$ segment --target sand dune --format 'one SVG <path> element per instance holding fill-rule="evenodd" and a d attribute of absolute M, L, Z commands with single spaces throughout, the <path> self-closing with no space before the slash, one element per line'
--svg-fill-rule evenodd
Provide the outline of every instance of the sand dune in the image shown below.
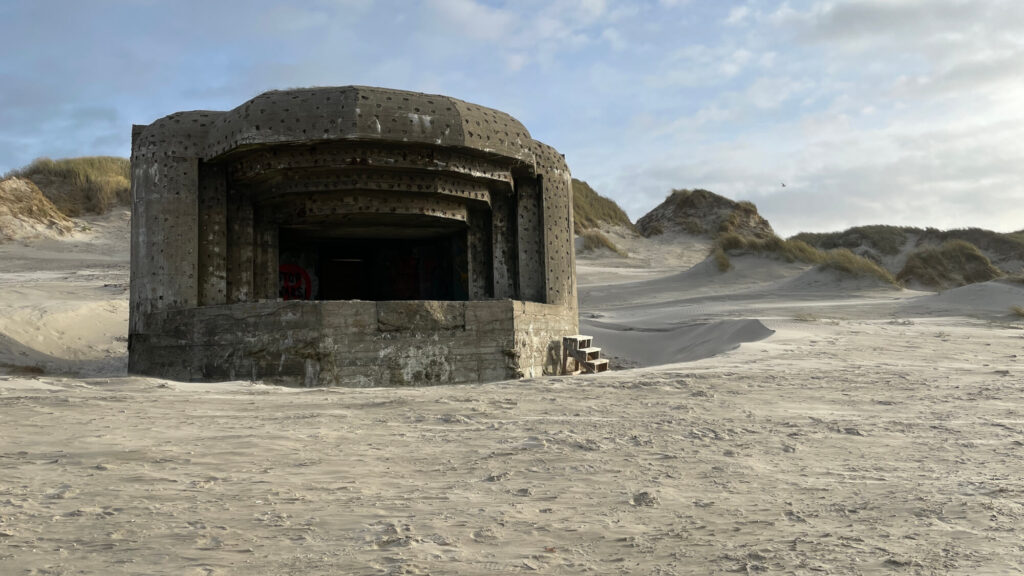
<path fill-rule="evenodd" d="M 631 323 L 616 323 L 585 318 L 580 330 L 595 337 L 607 352 L 605 356 L 611 358 L 618 367 L 653 366 L 691 361 L 712 357 L 737 348 L 743 343 L 752 342 L 769 337 L 775 332 L 757 320 L 723 320 L 705 323 L 692 323 L 659 327 L 638 327 Z"/>
<path fill-rule="evenodd" d="M 122 211 L 79 221 L 78 229 L 66 239 L 34 238 L 0 245 L 0 258 L 4 269 L 0 279 L 0 363 L 8 371 L 24 373 L 40 372 L 83 376 L 124 375 L 126 366 L 128 260 L 127 237 L 127 212 Z"/>
<path fill-rule="evenodd" d="M 0 179 L 0 242 L 28 238 L 50 238 L 64 236 L 73 230 L 72 222 L 50 202 L 33 182 L 24 178 L 11 177 Z"/>
<path fill-rule="evenodd" d="M 989 283 L 937 294 L 885 289 L 775 261 L 737 258 L 728 274 L 663 252 L 656 264 L 580 258 L 581 314 L 597 345 L 623 361 L 646 366 L 596 375 L 410 389 L 287 389 L 246 382 L 195 384 L 122 376 L 127 254 L 110 250 L 123 230 L 112 220 L 68 244 L 2 245 L 0 302 L 0 363 L 23 363 L 0 377 L 0 574 L 583 574 L 662 574 L 775 573 L 800 574 L 998 574 L 1024 571 L 1024 385 L 1024 324 L 1008 307 L 1024 304 L 1024 285 Z"/>

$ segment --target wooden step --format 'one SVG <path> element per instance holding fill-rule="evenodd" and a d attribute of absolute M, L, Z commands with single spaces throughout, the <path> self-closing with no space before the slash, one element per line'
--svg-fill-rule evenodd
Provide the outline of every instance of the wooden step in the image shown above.
<path fill-rule="evenodd" d="M 562 374 L 578 374 L 582 371 L 593 373 L 606 371 L 609 367 L 609 360 L 600 358 L 601 348 L 591 346 L 594 337 L 578 334 L 562 338 Z M 570 370 L 570 360 L 574 368 Z"/>
<path fill-rule="evenodd" d="M 593 360 L 600 358 L 600 354 L 601 348 L 595 347 L 588 347 L 586 348 L 580 348 L 573 351 L 573 356 L 577 359 L 582 361 Z"/>
<path fill-rule="evenodd" d="M 563 337 L 563 346 L 572 349 L 576 349 L 590 347 L 593 339 L 593 336 L 579 335 L 568 336 Z"/>

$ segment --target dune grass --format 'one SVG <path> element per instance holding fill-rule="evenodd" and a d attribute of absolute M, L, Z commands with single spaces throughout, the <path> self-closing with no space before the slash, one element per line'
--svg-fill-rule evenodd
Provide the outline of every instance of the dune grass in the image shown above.
<path fill-rule="evenodd" d="M 825 253 L 812 247 L 804 242 L 797 240 L 785 240 L 775 235 L 762 239 L 732 233 L 720 234 L 716 240 L 716 246 L 720 246 L 725 251 L 747 251 L 761 254 L 768 253 L 779 255 L 788 262 L 793 262 L 797 261 L 814 264 L 822 264 L 825 260 Z"/>
<path fill-rule="evenodd" d="M 785 240 L 775 235 L 765 239 L 743 236 L 733 233 L 719 235 L 712 249 L 712 254 L 720 271 L 727 271 L 731 266 L 728 256 L 728 252 L 751 252 L 759 254 L 777 256 L 788 262 L 800 262 L 817 265 L 826 270 L 832 270 L 859 277 L 874 277 L 892 285 L 899 285 L 891 274 L 873 261 L 858 255 L 845 248 L 839 248 L 827 251 L 819 250 L 800 240 L 792 239 Z"/>
<path fill-rule="evenodd" d="M 730 258 L 721 245 L 715 245 L 712 250 L 712 255 L 720 272 L 726 272 L 731 269 L 732 266 Z"/>
<path fill-rule="evenodd" d="M 128 159 L 108 156 L 94 156 L 54 160 L 47 158 L 38 158 L 26 167 L 12 171 L 5 176 L 17 176 L 31 180 L 60 211 L 69 216 L 77 216 L 83 213 L 103 213 L 118 205 L 127 205 L 130 200 L 130 163 Z"/>
<path fill-rule="evenodd" d="M 696 236 L 708 236 L 713 239 L 726 234 L 735 234 L 760 238 L 766 238 L 773 234 L 770 225 L 759 214 L 755 205 L 748 201 L 737 202 L 703 189 L 673 189 L 661 204 L 637 221 L 636 230 L 645 237 L 657 236 L 664 233 L 666 229 L 679 231 Z"/>
<path fill-rule="evenodd" d="M 989 230 L 977 228 L 963 228 L 944 231 L 932 229 L 927 230 L 926 239 L 933 238 L 937 244 L 955 240 L 961 240 L 974 245 L 982 252 L 997 258 L 1001 257 L 1015 259 L 1019 258 L 1024 252 L 1024 235 L 1018 232 L 1010 233 L 1000 233 Z"/>
<path fill-rule="evenodd" d="M 15 177 L 0 179 L 0 242 L 33 236 L 37 233 L 63 235 L 73 230 L 74 224 L 48 200 L 31 180 Z"/>
<path fill-rule="evenodd" d="M 1011 310 L 1015 315 L 1019 317 L 1024 318 L 1024 306 L 1013 306 L 1012 305 Z"/>
<path fill-rule="evenodd" d="M 838 248 L 854 249 L 864 245 L 883 254 L 890 255 L 897 255 L 906 243 L 909 234 L 914 232 L 919 233 L 924 231 L 915 228 L 883 225 L 870 225 L 850 228 L 844 231 L 823 233 L 802 233 L 795 235 L 791 239 L 800 240 L 818 248 L 826 250 Z"/>
<path fill-rule="evenodd" d="M 1002 272 L 973 244 L 964 240 L 950 240 L 937 247 L 929 247 L 920 249 L 910 254 L 904 267 L 896 277 L 903 282 L 912 282 L 941 289 L 988 281 L 1003 276 Z"/>
<path fill-rule="evenodd" d="M 628 253 L 619 247 L 610 239 L 604 234 L 598 230 L 583 230 L 580 235 L 583 240 L 583 251 L 590 252 L 605 249 L 615 253 L 623 257 L 627 257 Z"/>
<path fill-rule="evenodd" d="M 792 237 L 824 250 L 843 247 L 857 250 L 862 247 L 879 256 L 895 256 L 907 246 L 908 240 L 918 247 L 929 246 L 938 246 L 951 241 L 963 241 L 975 246 L 984 254 L 995 261 L 1018 261 L 1024 253 L 1024 230 L 1008 233 L 1001 233 L 978 228 L 968 228 L 945 230 L 899 226 L 874 225 L 854 227 L 841 232 L 815 233 L 801 233 Z"/>
<path fill-rule="evenodd" d="M 644 230 L 643 235 L 646 237 L 651 237 L 664 234 L 664 229 L 663 225 L 659 222 L 654 222 L 647 225 Z"/>
<path fill-rule="evenodd" d="M 572 179 L 574 223 L 574 233 L 579 235 L 585 230 L 597 228 L 603 225 L 621 226 L 633 230 L 633 225 L 624 211 L 612 200 L 600 195 L 584 181 Z"/>
<path fill-rule="evenodd" d="M 751 228 L 750 224 L 758 220 L 763 221 L 758 212 L 756 205 L 749 201 L 739 201 L 731 212 L 720 222 L 716 236 L 720 236 L 730 234 L 739 234 L 749 236 L 751 234 L 743 231 Z M 766 239 L 770 239 L 774 234 L 768 229 L 756 231 L 755 237 Z"/>
<path fill-rule="evenodd" d="M 899 285 L 896 279 L 886 270 L 876 263 L 845 248 L 838 248 L 825 252 L 825 260 L 822 264 L 823 269 L 829 269 L 860 277 L 875 277 L 893 285 Z"/>

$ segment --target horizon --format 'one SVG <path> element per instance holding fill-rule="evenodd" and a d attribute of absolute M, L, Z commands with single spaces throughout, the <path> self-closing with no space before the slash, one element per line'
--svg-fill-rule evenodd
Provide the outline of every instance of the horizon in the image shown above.
<path fill-rule="evenodd" d="M 935 229 L 935 227 L 923 226 L 901 225 L 882 223 L 859 225 L 843 229 L 829 230 L 802 230 L 782 237 L 787 238 L 802 234 L 814 234 L 842 232 L 855 228 L 863 227 L 880 226 L 902 228 L 912 228 L 920 230 Z M 675 193 L 685 191 L 681 189 L 676 189 L 668 192 L 663 200 L 635 219 L 630 218 L 630 223 L 634 225 L 645 216 L 659 207 Z M 58 158 L 40 157 L 32 161 L 41 160 L 47 160 L 59 162 L 69 160 L 74 160 L 89 157 L 74 157 Z M 0 177 L 21 177 L 14 173 L 31 165 L 27 165 L 17 169 L 12 170 L 5 173 L 0 173 Z M 938 229 L 940 232 L 980 228 L 972 226 L 958 228 Z M 990 231 L 1002 233 L 1019 233 L 1024 232 L 1024 227 L 1020 230 L 996 231 Z M 126 157 L 114 156 L 99 156 L 103 158 L 109 157 L 121 160 L 130 160 Z M 573 174 L 572 179 L 581 181 L 584 185 L 591 186 L 585 180 L 581 180 Z M 761 213 L 756 203 L 752 203 L 759 214 Z M 603 197 L 608 198 L 592 188 L 594 192 Z M 722 196 L 713 191 L 704 190 L 718 196 Z"/>
<path fill-rule="evenodd" d="M 781 236 L 877 224 L 948 229 L 978 227 L 1006 233 L 1024 229 L 1022 145 L 1024 138 L 1024 41 L 1024 4 L 1003 0 L 900 0 L 701 2 L 697 0 L 651 0 L 618 3 L 601 0 L 425 0 L 421 2 L 320 0 L 299 6 L 270 0 L 248 3 L 242 12 L 225 3 L 108 1 L 100 7 L 58 0 L 0 6 L 12 45 L 33 47 L 8 56 L 0 70 L 0 174 L 23 167 L 38 157 L 129 156 L 131 124 L 145 124 L 182 109 L 228 110 L 267 90 L 297 86 L 362 84 L 441 94 L 505 111 L 522 121 L 534 137 L 565 153 L 572 174 L 621 206 L 634 223 L 675 189 L 704 188 L 731 199 L 752 201 Z"/>

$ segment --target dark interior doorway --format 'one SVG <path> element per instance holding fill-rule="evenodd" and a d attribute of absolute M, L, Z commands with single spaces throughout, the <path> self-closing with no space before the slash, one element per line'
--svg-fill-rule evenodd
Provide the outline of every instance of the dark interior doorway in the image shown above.
<path fill-rule="evenodd" d="M 465 229 L 421 238 L 363 238 L 333 237 L 329 230 L 288 229 L 283 227 L 280 232 L 280 297 L 287 299 L 299 296 L 314 300 L 468 300 L 468 276 Z M 295 287 L 308 282 L 308 290 Z"/>

